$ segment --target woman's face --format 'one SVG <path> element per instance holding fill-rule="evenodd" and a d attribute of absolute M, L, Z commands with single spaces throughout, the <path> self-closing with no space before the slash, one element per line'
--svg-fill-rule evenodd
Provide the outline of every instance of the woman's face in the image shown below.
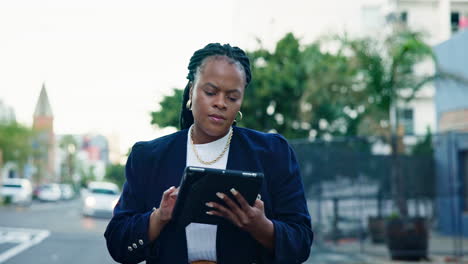
<path fill-rule="evenodd" d="M 223 137 L 228 131 L 240 109 L 243 99 L 245 83 L 244 73 L 237 64 L 228 61 L 228 58 L 213 58 L 206 61 L 199 72 L 191 91 L 192 107 L 192 111 L 194 118 L 194 139 L 195 143 L 200 144 L 210 142 Z"/>

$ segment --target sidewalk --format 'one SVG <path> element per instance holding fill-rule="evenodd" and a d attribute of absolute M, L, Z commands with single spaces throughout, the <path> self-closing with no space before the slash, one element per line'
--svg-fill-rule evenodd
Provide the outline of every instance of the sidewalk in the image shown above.
<path fill-rule="evenodd" d="M 416 263 L 438 264 L 453 263 L 459 263 L 468 264 L 468 238 L 459 239 L 455 237 L 441 235 L 435 232 L 431 232 L 429 243 L 429 261 L 421 261 Z M 390 257 L 388 249 L 385 243 L 381 244 L 374 244 L 367 240 L 361 242 L 355 239 L 343 239 L 336 243 L 330 242 L 325 242 L 320 245 L 327 248 L 332 251 L 342 253 L 351 254 L 363 260 L 363 263 L 384 264 L 415 263 L 416 262 L 396 261 L 392 261 Z M 461 251 L 464 251 L 464 258 L 455 258 L 456 253 Z M 458 248 L 460 250 L 454 250 Z"/>

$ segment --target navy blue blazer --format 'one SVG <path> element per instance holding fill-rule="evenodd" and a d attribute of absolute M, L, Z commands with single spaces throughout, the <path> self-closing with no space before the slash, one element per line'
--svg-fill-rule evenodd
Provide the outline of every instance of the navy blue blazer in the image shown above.
<path fill-rule="evenodd" d="M 265 177 L 260 193 L 265 206 L 265 214 L 274 224 L 275 245 L 273 253 L 264 248 L 246 232 L 229 223 L 218 226 L 216 242 L 217 261 L 222 264 L 237 263 L 301 263 L 307 260 L 313 240 L 313 234 L 298 164 L 293 151 L 285 139 L 277 134 L 268 134 L 244 128 L 234 127 L 226 169 L 243 170 L 264 173 Z M 157 239 L 150 243 L 148 239 L 149 220 L 153 207 L 158 207 L 164 191 L 170 187 L 179 185 L 186 163 L 186 146 L 188 130 L 181 131 L 147 142 L 139 142 L 134 145 L 126 165 L 126 179 L 120 199 L 114 210 L 114 215 L 107 227 L 105 234 L 108 250 L 115 261 L 122 263 L 138 263 L 145 260 L 149 263 L 171 264 L 175 263 L 182 264 L 188 263 L 185 229 L 178 228 L 170 222 L 166 225 Z"/>

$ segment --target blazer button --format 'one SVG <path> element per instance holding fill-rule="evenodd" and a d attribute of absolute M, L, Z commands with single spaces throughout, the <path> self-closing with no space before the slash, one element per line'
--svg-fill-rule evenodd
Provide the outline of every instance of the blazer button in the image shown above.
<path fill-rule="evenodd" d="M 134 250 L 133 249 L 130 245 L 128 248 L 128 252 L 129 250 L 130 252 Z"/>
<path fill-rule="evenodd" d="M 135 243 L 134 243 L 132 244 L 133 248 L 135 248 L 136 250 L 137 246 Z"/>
<path fill-rule="evenodd" d="M 141 240 L 138 241 L 140 245 L 143 245 L 144 244 L 143 240 L 139 239 Z"/>

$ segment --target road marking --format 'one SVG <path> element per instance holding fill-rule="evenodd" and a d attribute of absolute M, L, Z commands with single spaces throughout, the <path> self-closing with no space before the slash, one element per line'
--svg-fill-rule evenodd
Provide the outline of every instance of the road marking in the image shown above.
<path fill-rule="evenodd" d="M 0 227 L 0 243 L 19 243 L 18 245 L 0 254 L 0 263 L 2 263 L 16 255 L 33 246 L 41 242 L 50 235 L 50 231 L 46 230 L 33 229 L 17 228 Z"/>

